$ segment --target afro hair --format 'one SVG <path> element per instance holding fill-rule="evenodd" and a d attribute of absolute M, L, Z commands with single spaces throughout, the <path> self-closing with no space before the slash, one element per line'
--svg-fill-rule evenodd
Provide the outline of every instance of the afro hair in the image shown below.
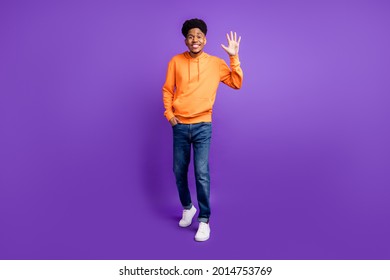
<path fill-rule="evenodd" d="M 203 20 L 195 18 L 194 19 L 186 20 L 183 25 L 181 30 L 184 37 L 187 37 L 187 35 L 190 29 L 195 28 L 199 28 L 206 36 L 207 32 L 207 27 L 206 23 Z"/>

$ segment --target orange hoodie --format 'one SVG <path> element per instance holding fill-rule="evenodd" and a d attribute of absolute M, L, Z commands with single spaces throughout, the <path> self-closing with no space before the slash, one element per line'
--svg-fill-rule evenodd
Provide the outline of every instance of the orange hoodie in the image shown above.
<path fill-rule="evenodd" d="M 223 59 L 203 53 L 198 58 L 192 58 L 188 52 L 174 56 L 169 63 L 165 83 L 163 87 L 163 101 L 165 109 L 164 114 L 168 121 L 175 116 L 183 123 L 187 124 L 203 122 L 211 122 L 212 108 L 215 101 L 217 89 L 220 82 L 224 83 L 230 87 L 238 89 L 242 86 L 243 74 L 238 56 L 230 56 L 230 61 L 231 71 Z"/>

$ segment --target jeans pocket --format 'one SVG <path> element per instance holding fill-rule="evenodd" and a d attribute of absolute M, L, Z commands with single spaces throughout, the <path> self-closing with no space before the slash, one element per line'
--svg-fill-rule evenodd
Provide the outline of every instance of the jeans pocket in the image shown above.
<path fill-rule="evenodd" d="M 180 123 L 178 123 L 172 126 L 173 131 L 174 130 L 176 130 L 180 125 Z"/>

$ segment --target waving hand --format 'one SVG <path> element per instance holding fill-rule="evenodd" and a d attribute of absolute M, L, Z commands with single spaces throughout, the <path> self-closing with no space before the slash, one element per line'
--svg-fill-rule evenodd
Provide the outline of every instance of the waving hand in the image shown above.
<path fill-rule="evenodd" d="M 225 45 L 221 44 L 222 48 L 231 56 L 237 55 L 239 51 L 239 45 L 241 40 L 241 36 L 240 36 L 237 41 L 237 34 L 235 31 L 234 34 L 233 34 L 232 30 L 229 37 L 229 34 L 226 34 L 226 35 L 228 42 L 228 46 L 226 47 Z"/>

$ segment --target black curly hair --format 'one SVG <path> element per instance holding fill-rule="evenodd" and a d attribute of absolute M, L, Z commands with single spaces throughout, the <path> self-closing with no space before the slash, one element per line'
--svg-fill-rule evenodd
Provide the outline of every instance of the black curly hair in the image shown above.
<path fill-rule="evenodd" d="M 193 18 L 195 19 L 186 20 L 183 25 L 181 31 L 184 37 L 187 37 L 187 35 L 190 29 L 195 28 L 199 28 L 206 36 L 207 32 L 207 27 L 206 23 L 202 20 L 197 18 Z"/>

